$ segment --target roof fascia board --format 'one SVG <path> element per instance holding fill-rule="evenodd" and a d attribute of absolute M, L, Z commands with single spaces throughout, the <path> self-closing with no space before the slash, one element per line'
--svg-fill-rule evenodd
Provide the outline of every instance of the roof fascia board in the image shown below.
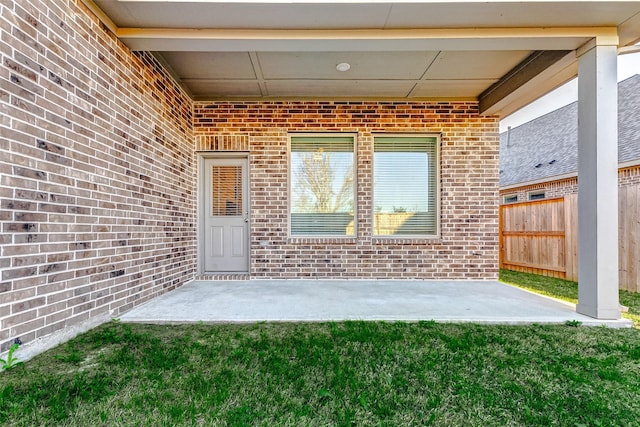
<path fill-rule="evenodd" d="M 638 166 L 640 166 L 640 159 L 635 159 L 628 161 L 619 163 L 619 169 L 628 168 Z"/>

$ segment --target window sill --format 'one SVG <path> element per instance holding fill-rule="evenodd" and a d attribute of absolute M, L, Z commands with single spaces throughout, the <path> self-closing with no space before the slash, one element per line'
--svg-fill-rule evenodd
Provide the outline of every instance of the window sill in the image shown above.
<path fill-rule="evenodd" d="M 357 238 L 352 236 L 346 236 L 342 237 L 336 236 L 310 236 L 306 237 L 300 236 L 301 237 L 295 236 L 297 237 L 288 237 L 287 242 L 290 244 L 357 244 Z"/>
<path fill-rule="evenodd" d="M 372 243 L 375 245 L 387 245 L 391 244 L 400 245 L 413 245 L 436 244 L 441 244 L 443 239 L 439 236 L 413 237 L 403 237 L 383 236 L 379 236 L 372 239 Z"/>

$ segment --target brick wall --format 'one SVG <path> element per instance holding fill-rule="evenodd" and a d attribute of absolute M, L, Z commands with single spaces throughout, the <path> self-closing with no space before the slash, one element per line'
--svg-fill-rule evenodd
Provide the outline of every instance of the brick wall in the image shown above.
<path fill-rule="evenodd" d="M 391 102 L 195 102 L 194 107 L 194 135 L 198 148 L 221 151 L 248 150 L 250 155 L 251 209 L 251 276 L 259 278 L 375 278 L 400 279 L 496 279 L 498 267 L 498 119 L 494 117 L 480 117 L 476 102 L 427 103 Z M 288 236 L 288 200 L 287 134 L 298 131 L 311 132 L 341 132 L 357 134 L 357 237 L 352 239 L 292 238 Z M 436 133 L 441 135 L 441 234 L 440 238 L 409 240 L 372 237 L 373 223 L 372 189 L 373 183 L 373 133 Z"/>
<path fill-rule="evenodd" d="M 479 116 L 476 102 L 287 102 L 193 103 L 149 53 L 131 53 L 77 0 L 5 0 L 0 5 L 0 227 L 0 352 L 19 336 L 25 344 L 97 318 L 109 318 L 176 287 L 196 275 L 196 157 L 193 150 L 249 151 L 251 171 L 251 277 L 290 278 L 496 279 L 498 267 L 498 118 Z M 350 239 L 294 239 L 287 236 L 287 134 L 294 131 L 356 133 L 358 137 L 357 168 L 357 237 Z M 441 234 L 439 238 L 410 240 L 373 238 L 372 174 L 373 132 L 441 134 Z"/>
<path fill-rule="evenodd" d="M 529 193 L 533 191 L 545 190 L 545 198 L 550 198 L 561 197 L 568 194 L 577 194 L 578 190 L 578 184 L 577 177 L 571 177 L 565 179 L 548 181 L 547 182 L 500 190 L 500 201 L 503 202 L 504 196 L 511 195 L 517 195 L 519 202 L 527 201 Z M 619 187 L 634 185 L 640 185 L 640 166 L 632 166 L 618 169 L 618 181 Z"/>
<path fill-rule="evenodd" d="M 195 165 L 193 156 L 191 101 L 149 54 L 132 54 L 76 0 L 4 0 L 0 6 L 0 164 L 0 270 L 0 342 L 4 351 L 16 336 L 27 342 L 99 316 L 113 316 L 179 285 L 195 273 Z"/>
<path fill-rule="evenodd" d="M 517 201 L 520 202 L 528 201 L 528 196 L 530 192 L 544 190 L 545 194 L 545 198 L 552 198 L 561 197 L 567 194 L 577 193 L 577 178 L 574 177 L 552 181 L 509 189 L 500 189 L 500 201 L 503 202 L 504 196 L 517 195 Z"/>
<path fill-rule="evenodd" d="M 640 165 L 636 166 L 632 166 L 618 169 L 618 175 L 619 185 L 622 186 L 636 185 L 640 185 Z"/>

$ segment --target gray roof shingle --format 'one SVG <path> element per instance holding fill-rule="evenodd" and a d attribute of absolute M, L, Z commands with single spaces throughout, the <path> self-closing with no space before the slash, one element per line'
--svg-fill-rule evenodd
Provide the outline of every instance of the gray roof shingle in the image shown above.
<path fill-rule="evenodd" d="M 577 171 L 577 101 L 503 133 L 500 136 L 500 186 L 507 186 L 544 179 Z M 640 75 L 636 74 L 618 84 L 619 132 L 619 163 L 640 159 Z"/>

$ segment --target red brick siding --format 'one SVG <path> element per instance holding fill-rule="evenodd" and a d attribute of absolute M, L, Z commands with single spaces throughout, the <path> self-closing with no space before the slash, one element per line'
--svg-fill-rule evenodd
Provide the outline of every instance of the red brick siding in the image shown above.
<path fill-rule="evenodd" d="M 533 191 L 545 190 L 545 198 L 552 198 L 564 196 L 566 194 L 577 193 L 577 178 L 571 178 L 553 181 L 509 189 L 500 189 L 500 200 L 502 204 L 504 201 L 504 196 L 517 195 L 518 197 L 518 202 L 529 201 L 528 194 Z"/>
<path fill-rule="evenodd" d="M 16 336 L 26 342 L 105 313 L 116 315 L 175 287 L 194 275 L 196 255 L 195 236 L 195 169 L 193 148 L 191 101 L 149 54 L 132 54 L 77 0 L 6 0 L 0 7 L 0 152 L 0 228 L 0 341 L 3 351 Z"/>
<path fill-rule="evenodd" d="M 251 211 L 251 277 L 273 278 L 496 279 L 498 268 L 498 122 L 497 117 L 480 117 L 476 102 L 344 102 L 195 102 L 194 107 L 194 133 L 197 141 L 234 140 L 234 135 L 250 153 Z M 292 238 L 288 236 L 288 200 L 287 137 L 289 132 L 340 132 L 357 134 L 357 237 L 352 239 Z M 440 238 L 410 240 L 373 238 L 372 175 L 373 133 L 433 133 L 441 135 L 440 159 L 441 169 L 441 234 Z M 231 144 L 226 150 L 238 149 Z"/>
<path fill-rule="evenodd" d="M 622 186 L 636 185 L 640 184 L 640 165 L 638 166 L 633 166 L 624 168 L 620 168 L 618 172 L 619 185 Z"/>

